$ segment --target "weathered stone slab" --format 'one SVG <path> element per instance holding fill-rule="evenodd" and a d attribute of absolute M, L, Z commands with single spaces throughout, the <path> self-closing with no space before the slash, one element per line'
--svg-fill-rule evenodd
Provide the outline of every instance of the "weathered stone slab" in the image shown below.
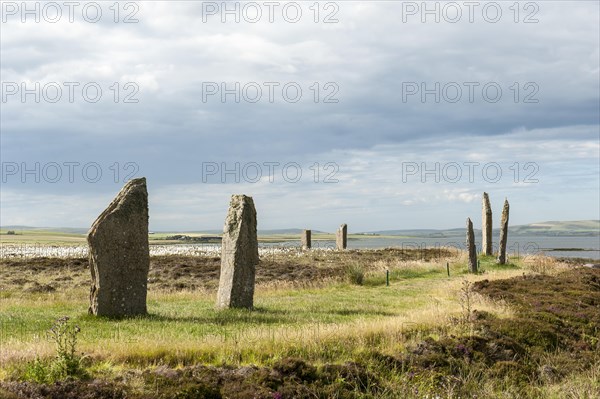
<path fill-rule="evenodd" d="M 216 305 L 218 309 L 229 308 L 253 308 L 253 301 L 256 267 L 259 263 L 257 229 L 257 220 L 255 207 L 252 198 L 244 195 L 232 195 L 223 231 L 221 259 L 221 273 Z"/>
<path fill-rule="evenodd" d="M 137 178 L 129 181 L 110 204 L 99 216 L 92 225 L 87 237 L 89 248 L 89 261 L 92 278 L 89 313 L 100 316 L 119 317 L 146 314 L 147 283 L 149 267 L 148 216 L 148 196 L 145 178 Z"/>
<path fill-rule="evenodd" d="M 339 250 L 345 250 L 347 247 L 347 224 L 342 224 L 339 228 L 336 233 L 336 249 Z"/>
<path fill-rule="evenodd" d="M 466 245 L 468 253 L 468 268 L 469 272 L 473 273 L 477 273 L 477 256 L 473 226 L 471 219 L 467 217 L 467 228 Z"/>
<path fill-rule="evenodd" d="M 301 245 L 303 250 L 307 250 L 311 248 L 311 230 L 303 230 L 301 237 Z"/>
<path fill-rule="evenodd" d="M 498 264 L 506 264 L 507 260 L 506 252 L 507 244 L 508 233 L 509 211 L 509 202 L 505 199 L 502 212 L 500 230 L 500 236 L 499 249 L 497 261 Z"/>
<path fill-rule="evenodd" d="M 484 191 L 482 202 L 482 253 L 485 255 L 493 255 L 492 240 L 492 210 L 488 194 Z"/>

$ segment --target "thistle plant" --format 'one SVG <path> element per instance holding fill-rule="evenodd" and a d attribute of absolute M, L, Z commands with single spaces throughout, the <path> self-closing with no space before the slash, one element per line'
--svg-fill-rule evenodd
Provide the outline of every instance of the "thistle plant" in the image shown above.
<path fill-rule="evenodd" d="M 48 339 L 56 344 L 56 357 L 51 366 L 52 373 L 55 377 L 59 377 L 75 376 L 81 374 L 82 370 L 80 366 L 80 358 L 77 354 L 76 350 L 77 344 L 77 336 L 81 331 L 78 325 L 71 324 L 67 315 L 56 320 L 53 326 L 48 332 Z"/>

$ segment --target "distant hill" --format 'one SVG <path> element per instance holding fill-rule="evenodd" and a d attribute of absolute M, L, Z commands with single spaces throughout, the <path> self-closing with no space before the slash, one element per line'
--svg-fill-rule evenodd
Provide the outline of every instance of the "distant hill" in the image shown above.
<path fill-rule="evenodd" d="M 0 230 L 28 231 L 31 232 L 53 232 L 71 234 L 87 234 L 89 228 L 52 227 L 39 227 L 19 225 L 11 225 L 7 226 L 0 226 Z M 292 228 L 290 229 L 281 229 L 259 230 L 258 235 L 299 235 L 304 229 Z M 154 233 L 174 233 L 197 234 L 213 234 L 218 235 L 222 234 L 222 229 L 217 230 L 182 231 L 154 231 Z M 312 230 L 312 234 L 323 233 L 325 232 L 317 230 Z"/>
<path fill-rule="evenodd" d="M 304 229 L 293 228 L 291 229 L 282 229 L 262 230 L 258 230 L 258 234 L 261 235 L 290 235 L 295 234 L 293 235 L 298 235 L 302 233 Z M 326 233 L 318 230 L 311 230 L 312 234 L 322 233 Z"/>
<path fill-rule="evenodd" d="M 529 236 L 533 235 L 544 236 L 600 236 L 600 220 L 583 220 L 579 221 L 555 221 L 539 222 L 523 225 L 509 226 L 509 233 L 514 235 Z M 351 234 L 357 234 L 369 236 L 383 235 L 388 236 L 425 237 L 441 238 L 448 237 L 457 237 L 465 235 L 465 228 L 454 228 L 452 229 L 417 229 L 373 231 L 357 233 L 351 232 Z M 21 226 L 14 225 L 12 226 L 0 226 L 1 230 L 29 231 L 48 232 L 57 232 L 69 234 L 87 234 L 88 228 L 50 227 L 43 227 Z M 263 236 L 270 235 L 299 235 L 303 229 L 295 228 L 288 229 L 277 229 L 259 230 L 258 233 Z M 188 234 L 199 233 L 220 235 L 222 230 L 213 230 L 191 231 L 170 231 L 167 233 L 183 233 Z M 326 233 L 318 230 L 312 230 L 313 234 Z M 496 235 L 499 229 L 494 229 Z M 475 229 L 476 233 L 481 230 Z"/>
<path fill-rule="evenodd" d="M 258 230 L 258 235 L 299 235 L 304 229 L 293 228 L 291 229 L 284 229 Z M 221 235 L 223 231 L 221 230 L 200 230 L 196 231 L 176 231 L 176 233 L 195 234 L 210 234 Z M 165 231 L 155 231 L 155 233 L 175 233 L 175 231 L 163 232 Z M 312 230 L 312 234 L 321 233 L 323 232 L 316 230 Z"/>
<path fill-rule="evenodd" d="M 600 236 L 600 220 L 584 220 L 582 221 L 557 221 L 539 222 L 523 225 L 509 226 L 509 234 L 518 235 L 561 236 Z M 465 228 L 445 229 L 447 230 L 423 229 L 389 230 L 361 233 L 367 235 L 382 235 L 397 236 L 420 237 L 450 237 L 461 236 L 465 234 Z M 493 229 L 497 235 L 500 229 Z M 476 233 L 481 230 L 475 229 Z"/>
<path fill-rule="evenodd" d="M 443 230 L 433 229 L 417 229 L 395 230 L 388 230 L 378 231 L 359 233 L 357 234 L 368 235 L 398 236 L 415 237 L 452 237 L 460 235 L 464 235 L 464 229 L 458 228 L 453 229 L 447 229 Z"/>
<path fill-rule="evenodd" d="M 582 235 L 589 235 L 593 236 L 600 235 L 600 220 L 586 220 L 582 221 L 553 221 L 534 223 L 525 225 L 513 226 L 509 231 L 519 235 L 542 235 L 549 236 Z"/>
<path fill-rule="evenodd" d="M 60 227 L 39 227 L 16 225 L 10 225 L 8 226 L 0 226 L 0 230 L 26 231 L 51 232 L 55 232 L 71 234 L 87 234 L 90 228 L 82 228 Z"/>

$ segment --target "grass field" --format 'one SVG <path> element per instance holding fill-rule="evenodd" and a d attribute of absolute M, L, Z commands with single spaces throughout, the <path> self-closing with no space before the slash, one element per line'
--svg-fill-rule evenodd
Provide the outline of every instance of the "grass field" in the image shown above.
<path fill-rule="evenodd" d="M 8 230 L 2 229 L 0 232 L 0 244 L 25 244 L 40 243 L 46 245 L 58 245 L 83 244 L 86 242 L 85 235 L 79 234 L 59 232 L 36 230 L 21 230 L 13 231 L 17 234 L 11 235 L 7 234 Z"/>
<path fill-rule="evenodd" d="M 446 398 L 473 397 L 554 397 L 593 398 L 600 392 L 598 340 L 600 294 L 592 283 L 600 280 L 600 274 L 590 275 L 591 287 L 577 281 L 561 296 L 550 297 L 542 306 L 556 306 L 561 316 L 543 313 L 537 325 L 523 304 L 527 293 L 542 289 L 534 278 L 555 279 L 565 285 L 572 278 L 558 272 L 566 268 L 547 258 L 514 259 L 514 264 L 498 267 L 492 257 L 481 257 L 481 274 L 466 275 L 464 254 L 453 251 L 417 251 L 388 249 L 336 252 L 315 251 L 303 254 L 274 254 L 262 259 L 258 271 L 254 310 L 214 310 L 219 265 L 219 257 L 153 256 L 149 278 L 149 316 L 126 319 L 110 319 L 88 316 L 89 272 L 86 259 L 3 259 L 0 266 L 0 397 L 34 397 L 41 392 L 55 392 L 41 397 L 162 398 L 230 397 L 235 398 L 317 397 Z M 70 378 L 56 372 L 57 346 L 46 335 L 57 319 L 69 316 L 68 326 L 78 326 L 75 357 L 77 364 Z M 578 330 L 551 345 L 548 336 L 564 334 L 554 331 L 555 323 L 570 323 Z M 507 295 L 523 281 L 530 285 L 520 296 Z M 515 281 L 498 292 L 494 282 Z M 555 375 L 551 377 L 540 376 L 540 367 Z M 390 271 L 390 286 L 386 286 L 386 270 Z M 570 304 L 582 314 L 574 316 Z M 568 360 L 577 355 L 577 363 Z M 569 292 L 576 296 L 571 302 Z"/>
<path fill-rule="evenodd" d="M 6 234 L 10 230 L 4 229 L 0 229 L 0 243 L 5 244 L 29 244 L 56 245 L 63 245 L 86 244 L 86 234 L 81 234 L 42 230 L 13 230 L 15 234 Z M 182 242 L 175 240 L 167 240 L 166 237 L 177 235 L 185 235 L 191 237 L 214 237 L 219 235 L 208 233 L 159 232 L 148 235 L 150 244 L 176 244 Z M 264 243 L 276 243 L 300 240 L 300 234 L 261 234 L 259 237 L 259 242 Z M 312 242 L 327 241 L 335 241 L 335 234 L 313 232 L 312 237 Z M 390 236 L 380 235 L 376 236 L 360 234 L 349 234 L 348 239 L 352 240 L 364 238 L 399 238 L 399 236 Z"/>

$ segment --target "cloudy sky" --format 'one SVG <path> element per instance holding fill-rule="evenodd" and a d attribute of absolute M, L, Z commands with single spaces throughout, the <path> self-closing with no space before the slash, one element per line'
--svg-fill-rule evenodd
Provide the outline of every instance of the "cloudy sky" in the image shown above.
<path fill-rule="evenodd" d="M 80 2 L 73 6 L 57 3 L 2 1 L 1 46 L 1 147 L 2 179 L 0 215 L 2 225 L 88 227 L 129 178 L 145 176 L 148 180 L 151 230 L 197 230 L 221 228 L 231 193 L 253 195 L 262 229 L 309 228 L 332 231 L 341 223 L 348 223 L 350 231 L 462 227 L 467 216 L 480 223 L 481 192 L 488 191 L 497 218 L 505 196 L 511 201 L 511 224 L 551 220 L 600 219 L 600 98 L 599 3 L 595 1 L 464 2 L 345 1 L 329 2 L 240 2 L 160 1 Z"/>

